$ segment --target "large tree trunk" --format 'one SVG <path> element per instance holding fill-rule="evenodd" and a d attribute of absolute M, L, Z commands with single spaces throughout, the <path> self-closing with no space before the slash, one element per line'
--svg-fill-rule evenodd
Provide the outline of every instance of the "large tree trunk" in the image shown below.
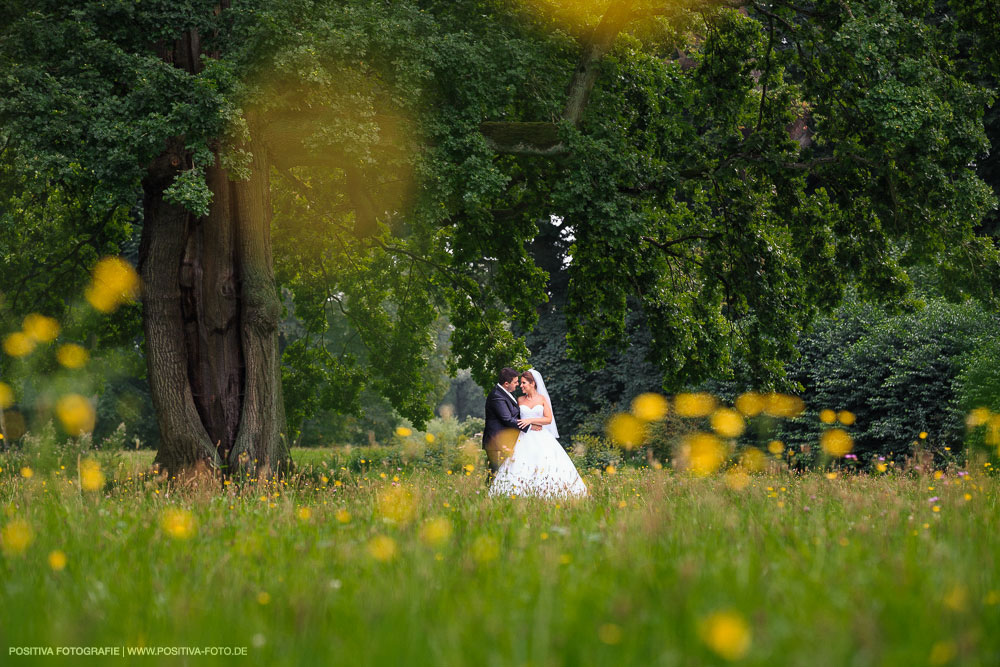
<path fill-rule="evenodd" d="M 161 436 L 156 462 L 172 474 L 203 465 L 227 475 L 238 474 L 263 479 L 289 471 L 291 460 L 284 436 L 285 420 L 281 394 L 277 331 L 281 308 L 274 282 L 270 238 L 271 212 L 267 150 L 257 139 L 245 147 L 252 151 L 251 178 L 233 183 L 217 162 L 206 171 L 206 181 L 213 194 L 209 215 L 201 219 L 163 200 L 163 193 L 180 171 L 193 167 L 180 139 L 175 139 L 163 154 L 149 165 L 144 183 L 144 222 L 140 256 L 148 373 Z M 194 74 L 200 69 L 200 37 L 192 29 L 172 44 L 159 44 L 160 57 Z"/>
<path fill-rule="evenodd" d="M 221 466 L 221 459 L 196 408 L 190 375 L 190 354 L 186 346 L 181 284 L 181 264 L 184 256 L 190 215 L 186 210 L 163 201 L 163 193 L 175 174 L 185 165 L 187 158 L 181 146 L 175 145 L 153 163 L 144 180 L 144 221 L 140 252 L 140 270 L 143 286 L 143 319 L 149 382 L 161 438 L 156 460 L 172 474 L 203 461 L 216 469 Z"/>
<path fill-rule="evenodd" d="M 289 449 L 285 440 L 277 338 L 280 304 L 274 283 L 270 238 L 271 213 L 268 168 L 263 147 L 253 143 L 252 177 L 246 182 L 232 182 L 218 165 L 208 171 L 208 181 L 214 196 L 209 216 L 201 219 L 163 200 L 163 191 L 188 158 L 178 146 L 157 160 L 144 180 L 145 211 L 140 268 L 144 286 L 144 325 L 151 390 L 162 438 L 156 461 L 172 474 L 202 464 L 229 474 L 239 473 L 262 478 L 286 472 L 290 464 Z"/>
<path fill-rule="evenodd" d="M 248 180 L 234 183 L 233 209 L 238 223 L 237 248 L 241 281 L 241 339 L 245 365 L 242 413 L 234 449 L 229 454 L 229 465 L 254 469 L 259 476 L 286 472 L 290 462 L 282 398 L 277 330 L 281 309 L 274 278 L 270 237 L 271 209 L 269 171 L 266 147 L 258 140 L 251 140 L 249 147 L 252 154 L 251 175 Z M 251 121 L 251 131 L 257 125 Z"/>

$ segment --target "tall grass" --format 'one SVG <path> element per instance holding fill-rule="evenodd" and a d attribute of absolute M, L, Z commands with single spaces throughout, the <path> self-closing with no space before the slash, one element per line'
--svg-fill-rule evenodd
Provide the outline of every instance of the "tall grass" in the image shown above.
<path fill-rule="evenodd" d="M 747 665 L 994 665 L 1000 663 L 999 484 L 985 473 L 904 476 L 757 475 L 738 491 L 719 477 L 693 479 L 665 470 L 623 468 L 614 474 L 586 471 L 591 498 L 572 502 L 487 498 L 482 473 L 403 468 L 359 471 L 319 465 L 284 484 L 238 489 L 201 478 L 167 485 L 129 456 L 106 466 L 107 483 L 97 492 L 82 491 L 78 479 L 58 468 L 25 478 L 12 457 L 0 457 L 0 502 L 4 541 L 0 564 L 0 656 L 4 664 L 47 664 L 66 659 L 8 655 L 11 646 L 246 646 L 247 657 L 144 657 L 141 664 L 332 664 L 521 665 L 606 664 L 677 665 L 728 664 L 730 658 Z M 16 532 L 27 526 L 33 537 L 21 550 Z M 122 664 L 120 657 L 92 661 Z"/>

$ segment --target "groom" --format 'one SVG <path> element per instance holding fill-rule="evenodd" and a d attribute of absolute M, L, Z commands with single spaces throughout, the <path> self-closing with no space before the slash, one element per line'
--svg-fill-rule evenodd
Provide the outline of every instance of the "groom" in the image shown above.
<path fill-rule="evenodd" d="M 513 393 L 519 382 L 519 375 L 514 369 L 505 367 L 500 371 L 497 383 L 487 396 L 485 410 L 485 424 L 483 432 L 483 447 L 486 452 L 490 469 L 490 479 L 494 476 L 505 458 L 509 455 L 519 434 L 518 430 L 528 430 L 519 428 L 520 410 Z"/>

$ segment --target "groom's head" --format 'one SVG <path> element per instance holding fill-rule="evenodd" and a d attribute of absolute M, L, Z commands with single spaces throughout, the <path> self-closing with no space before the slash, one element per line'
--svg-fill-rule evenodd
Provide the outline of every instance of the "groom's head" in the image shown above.
<path fill-rule="evenodd" d="M 517 387 L 519 374 L 513 368 L 505 367 L 500 372 L 498 378 L 498 382 L 503 388 L 509 392 L 512 392 Z"/>

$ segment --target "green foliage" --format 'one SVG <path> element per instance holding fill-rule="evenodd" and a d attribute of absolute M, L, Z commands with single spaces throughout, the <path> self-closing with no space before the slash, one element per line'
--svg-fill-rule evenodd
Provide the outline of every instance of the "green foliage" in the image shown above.
<path fill-rule="evenodd" d="M 973 341 L 973 347 L 964 361 L 963 366 L 956 380 L 957 402 L 959 409 L 965 412 L 984 406 L 994 412 L 1000 412 L 1000 339 L 992 336 L 988 336 L 982 339 Z"/>
<path fill-rule="evenodd" d="M 802 355 L 791 367 L 789 376 L 803 387 L 807 410 L 799 419 L 783 424 L 776 435 L 795 448 L 809 447 L 815 455 L 822 425 L 817 416 L 822 409 L 847 410 L 856 415 L 856 423 L 848 428 L 855 441 L 854 453 L 863 460 L 876 455 L 901 459 L 910 454 L 922 431 L 929 435 L 922 445 L 941 457 L 945 447 L 960 450 L 965 432 L 966 403 L 978 388 L 974 386 L 984 375 L 984 349 L 976 342 L 1000 336 L 1000 320 L 973 303 L 954 305 L 932 298 L 925 307 L 896 315 L 871 305 L 852 302 L 840 309 L 835 317 L 819 320 L 814 331 L 799 346 Z"/>
<path fill-rule="evenodd" d="M 920 262 L 935 266 L 951 298 L 996 298 L 1000 263 L 994 241 L 975 234 L 995 205 L 989 147 L 984 118 L 995 128 L 993 31 L 987 5 L 879 0 L 817 0 L 807 8 L 782 1 L 737 10 L 711 0 L 674 3 L 669 16 L 643 3 L 605 57 L 580 126 L 558 122 L 557 135 L 566 152 L 553 159 L 497 154 L 479 129 L 483 121 L 549 122 L 562 116 L 567 82 L 601 13 L 596 7 L 572 16 L 500 0 L 242 3 L 218 12 L 204 0 L 63 3 L 48 1 L 5 6 L 0 38 L 0 272 L 33 294 L 70 294 L 98 255 L 121 250 L 140 222 L 134 210 L 148 165 L 177 143 L 186 157 L 166 197 L 201 216 L 211 202 L 202 172 L 217 154 L 237 179 L 247 176 L 247 141 L 266 138 L 268 129 L 305 117 L 288 150 L 311 160 L 281 162 L 285 141 L 272 145 L 275 270 L 302 328 L 285 338 L 286 411 L 297 433 L 317 414 L 357 411 L 362 390 L 378 391 L 400 415 L 420 426 L 445 390 L 440 370 L 467 368 L 480 386 L 491 386 L 498 367 L 528 365 L 524 334 L 536 325 L 555 273 L 531 260 L 530 245 L 553 214 L 564 220 L 566 329 L 540 367 L 557 378 L 564 355 L 593 370 L 627 349 L 642 329 L 650 337 L 632 363 L 657 365 L 656 386 L 675 389 L 708 377 L 725 377 L 743 362 L 753 385 L 781 384 L 799 334 L 817 314 L 831 312 L 847 286 L 859 281 L 866 296 L 902 299 L 911 288 L 904 269 Z M 181 67 L 170 45 L 192 28 L 203 38 L 199 66 Z M 619 384 L 624 394 L 649 387 L 648 374 L 632 372 Z M 593 395 L 561 387 L 565 401 L 587 406 Z M 453 326 L 446 348 L 440 339 L 443 317 Z M 38 301 L 28 298 L 12 305 L 14 317 Z"/>

